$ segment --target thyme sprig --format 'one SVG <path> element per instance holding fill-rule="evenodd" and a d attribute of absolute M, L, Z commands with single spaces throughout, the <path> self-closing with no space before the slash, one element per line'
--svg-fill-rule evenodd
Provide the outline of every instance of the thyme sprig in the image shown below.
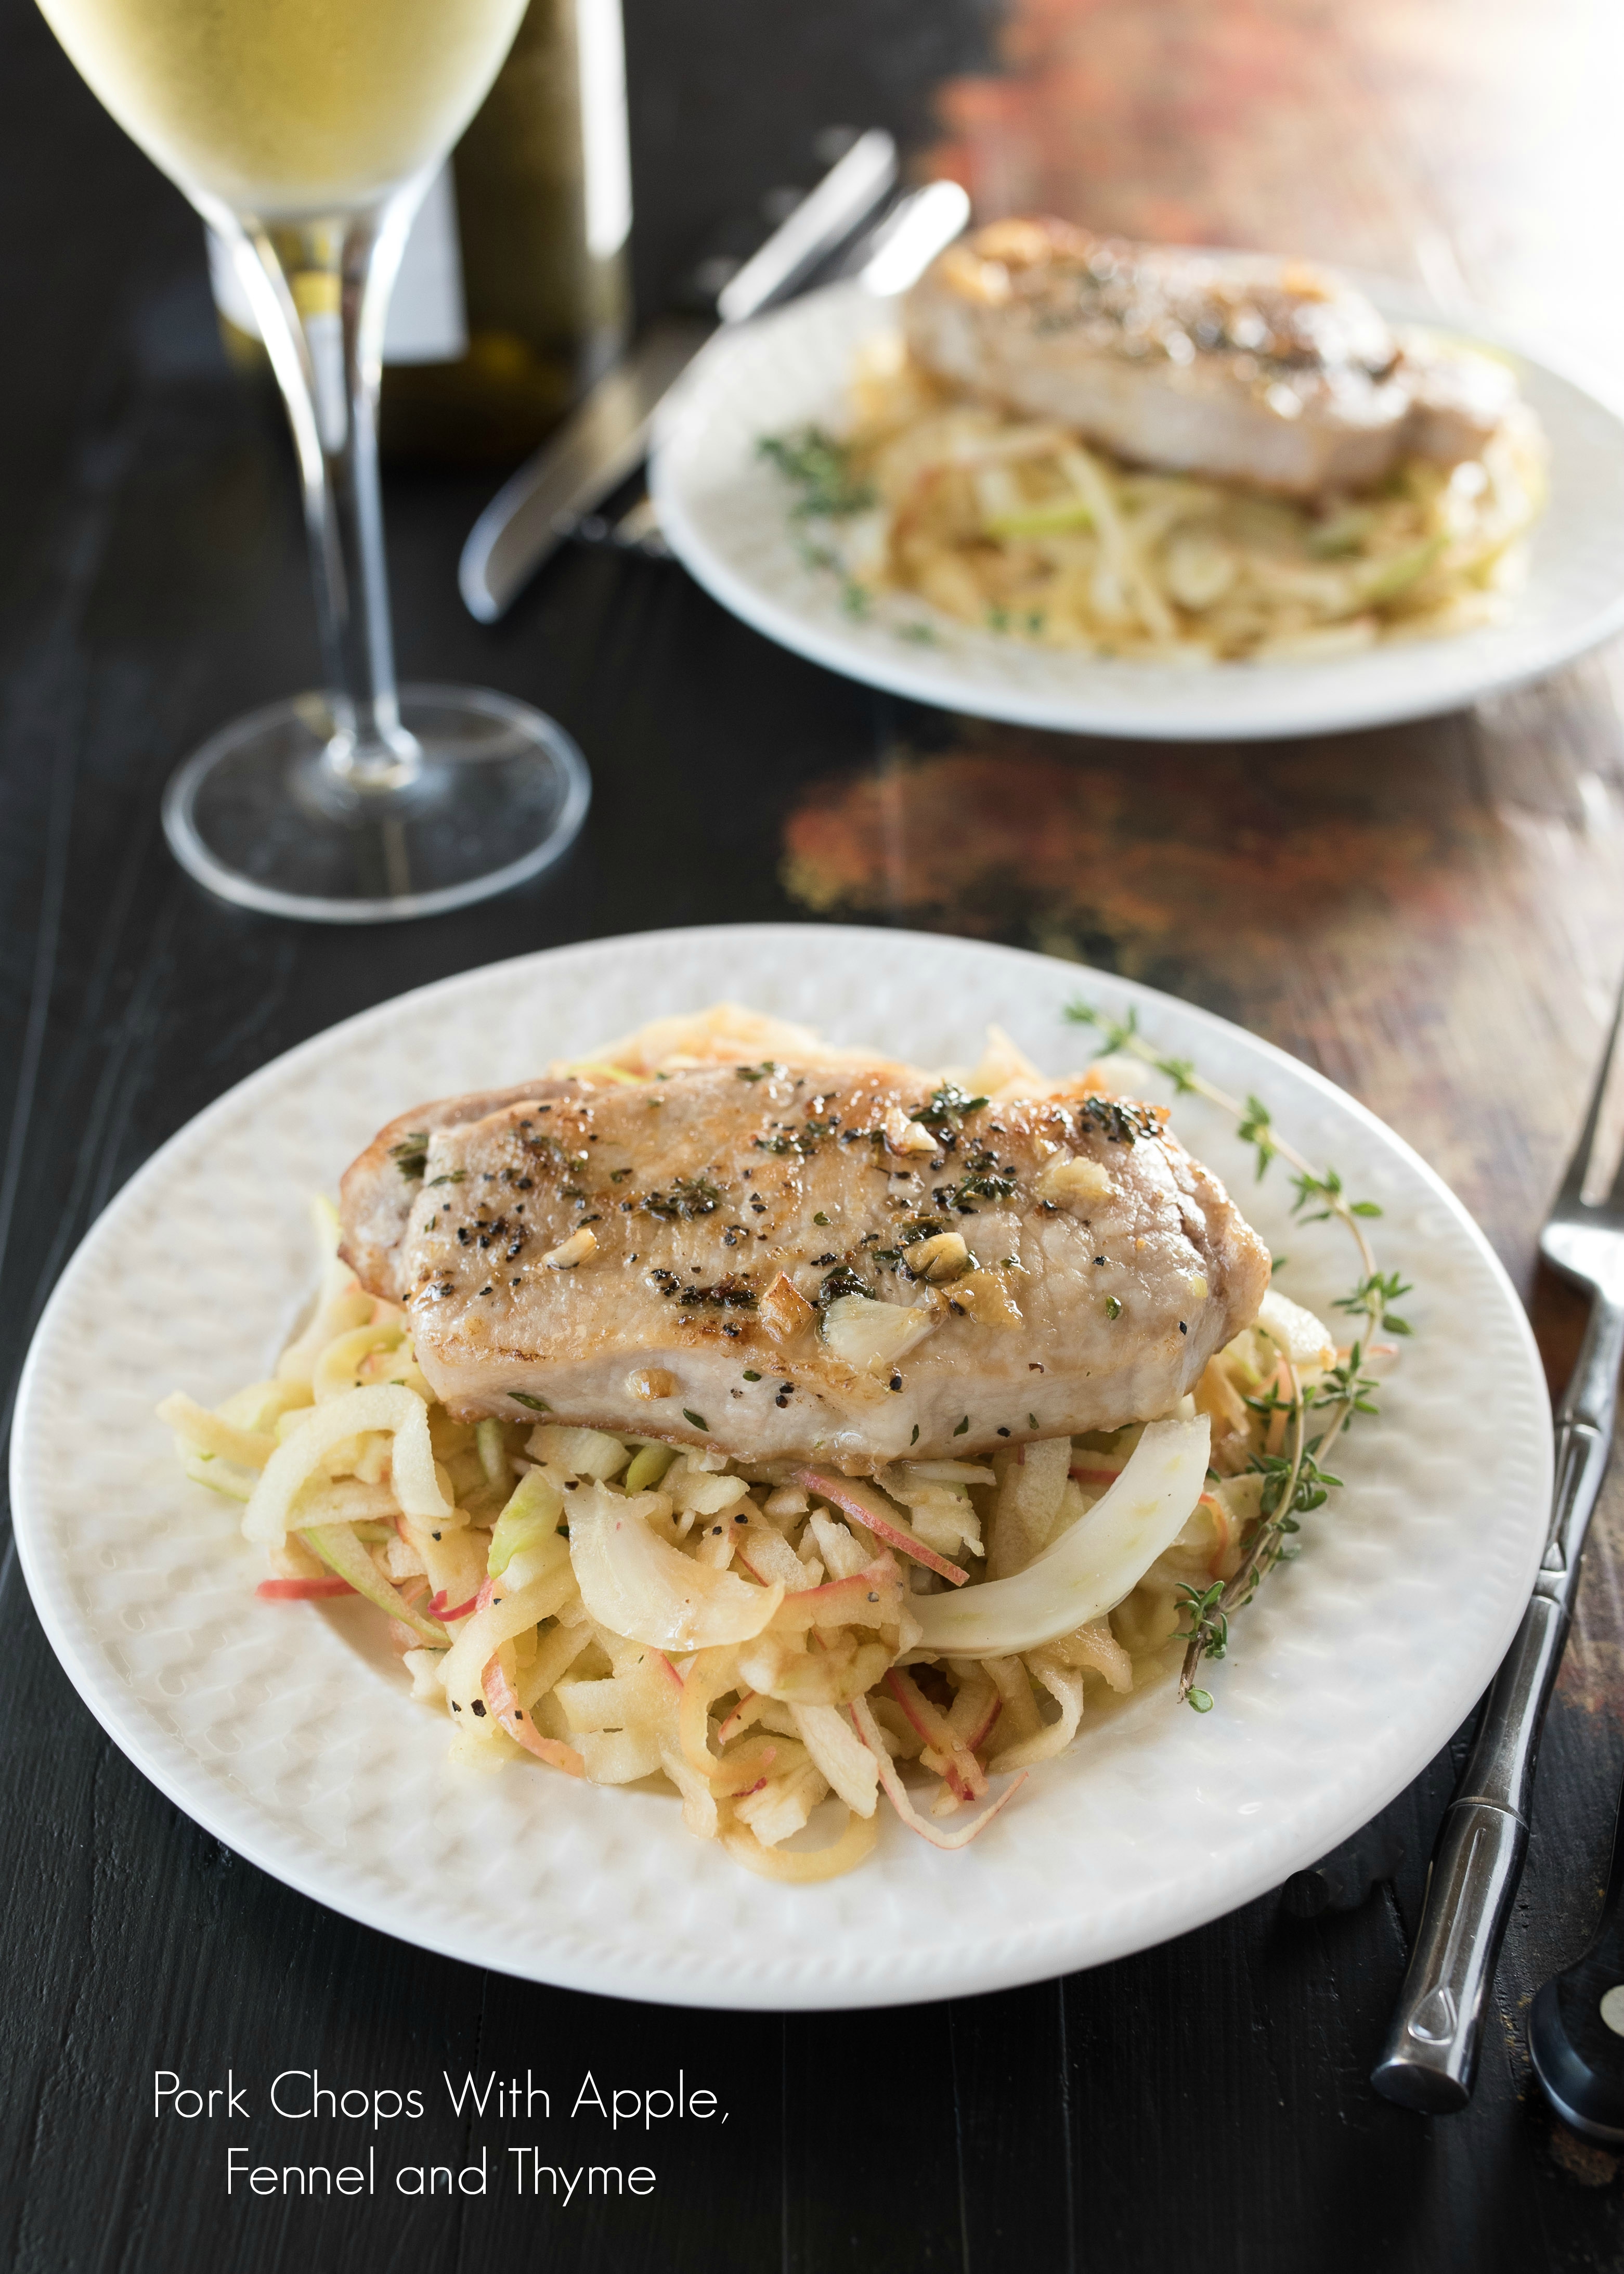
<path fill-rule="evenodd" d="M 802 492 L 792 511 L 796 518 L 845 517 L 867 509 L 876 501 L 873 485 L 854 471 L 851 448 L 814 424 L 787 434 L 762 437 L 756 444 L 758 454 L 774 464 L 786 479 Z"/>
<path fill-rule="evenodd" d="M 1307 1391 L 1283 1349 L 1275 1376 L 1262 1393 L 1245 1401 L 1254 1412 L 1285 1419 L 1278 1449 L 1252 1456 L 1249 1472 L 1262 1475 L 1259 1517 L 1247 1531 L 1239 1563 L 1230 1577 L 1199 1590 L 1182 1582 L 1177 1592 L 1184 1621 L 1175 1635 L 1186 1645 L 1179 1683 L 1179 1698 L 1202 1713 L 1212 1709 L 1212 1695 L 1193 1683 L 1203 1659 L 1222 1659 L 1228 1648 L 1229 1617 L 1249 1601 L 1274 1566 L 1293 1556 L 1300 1517 L 1322 1505 L 1342 1480 L 1324 1466 L 1323 1457 L 1356 1414 L 1376 1416 L 1375 1380 L 1363 1370 L 1372 1337 L 1381 1332 L 1408 1337 L 1412 1328 L 1391 1306 L 1412 1290 L 1396 1273 L 1380 1270 L 1364 1224 L 1382 1213 L 1376 1201 L 1351 1199 L 1335 1167 L 1318 1170 L 1276 1130 L 1268 1106 L 1253 1094 L 1239 1101 L 1199 1075 L 1192 1061 L 1159 1052 L 1140 1033 L 1135 1010 L 1116 1020 L 1079 1000 L 1065 1007 L 1065 1018 L 1099 1031 L 1105 1055 L 1129 1054 L 1171 1080 L 1177 1093 L 1199 1095 L 1232 1117 L 1240 1139 L 1254 1151 L 1259 1181 L 1278 1157 L 1292 1171 L 1292 1216 L 1305 1224 L 1339 1221 L 1355 1241 L 1361 1267 L 1359 1281 L 1334 1306 L 1363 1320 L 1362 1330 L 1342 1359 Z M 1323 1426 L 1310 1434 L 1310 1415 L 1325 1415 Z"/>

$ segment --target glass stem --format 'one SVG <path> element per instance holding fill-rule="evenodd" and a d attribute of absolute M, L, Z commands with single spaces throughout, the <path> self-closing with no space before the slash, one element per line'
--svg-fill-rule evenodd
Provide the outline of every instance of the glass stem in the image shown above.
<path fill-rule="evenodd" d="M 229 245 L 289 411 L 300 471 L 320 632 L 333 727 L 322 766 L 330 789 L 344 802 L 400 791 L 415 778 L 423 763 L 416 741 L 400 724 L 395 673 L 377 454 L 377 412 L 385 316 L 406 236 L 422 185 L 414 182 L 372 210 L 326 219 L 264 222 L 244 216 L 210 218 Z"/>

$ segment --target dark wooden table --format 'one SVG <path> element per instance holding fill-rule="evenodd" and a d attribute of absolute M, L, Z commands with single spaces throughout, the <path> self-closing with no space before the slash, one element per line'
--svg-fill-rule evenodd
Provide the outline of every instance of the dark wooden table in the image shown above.
<path fill-rule="evenodd" d="M 552 709 L 582 742 L 597 779 L 592 822 L 561 874 L 469 915 L 365 936 L 254 920 L 207 900 L 170 864 L 157 827 L 159 788 L 177 758 L 224 717 L 311 681 L 315 662 L 288 449 L 221 361 L 193 218 L 80 87 L 26 0 L 2 0 L 0 222 L 11 320 L 0 388 L 0 875 L 6 1144 L 0 1201 L 7 1379 L 62 1265 L 102 1204 L 160 1141 L 228 1085 L 313 1031 L 406 986 L 528 948 L 655 925 L 823 914 L 966 930 L 1111 964 L 1241 1019 L 1342 1081 L 1420 1148 L 1476 1211 L 1531 1305 L 1555 1382 L 1575 1344 L 1574 1308 L 1535 1272 L 1533 1237 L 1577 1111 L 1624 944 L 1624 833 L 1615 654 L 1458 718 L 1316 742 L 1192 751 L 1045 737 L 927 713 L 822 674 L 732 622 L 670 565 L 575 549 L 490 634 L 456 606 L 454 564 L 480 484 L 397 478 L 389 497 L 400 652 L 411 675 L 485 680 Z M 848 2266 L 1074 2274 L 1624 2266 L 1616 2161 L 1553 2123 L 1530 2080 L 1523 2024 L 1532 1987 L 1582 1946 L 1597 1908 L 1623 1745 L 1624 1495 L 1605 1506 L 1541 1766 L 1538 1825 L 1471 2112 L 1429 2123 L 1383 2105 L 1367 2087 L 1453 1766 L 1446 1755 L 1387 1813 L 1406 1860 L 1361 1909 L 1300 1924 L 1270 1896 L 1187 1939 L 1093 1973 L 1000 1996 L 868 2017 L 730 2017 L 575 1997 L 473 1971 L 335 1918 L 230 1856 L 138 1777 L 74 1698 L 8 1555 L 0 1596 L 0 1851 L 6 1965 L 0 2026 L 0 2261 L 31 2274 L 478 2267 L 826 2274 Z M 1586 0 L 853 0 L 796 12 L 738 0 L 630 0 L 642 292 L 650 305 L 718 220 L 806 166 L 816 127 L 878 117 L 969 179 L 989 212 L 1036 200 L 1109 224 L 1314 251 L 1486 300 L 1604 355 L 1624 343 L 1613 271 L 1620 151 L 1608 17 Z M 260 2093 L 279 2069 L 316 2069 L 334 2087 L 438 2089 L 440 2068 L 710 2085 L 730 2118 L 656 2138 L 648 2199 L 552 2207 L 525 2199 L 226 2200 L 226 2125 L 153 2120 L 152 2072 L 219 2083 L 228 2069 Z M 425 2162 L 457 2165 L 527 2130 L 432 2116 L 414 2135 Z M 344 2162 L 354 2127 L 282 2127 L 276 2159 Z M 938 836 L 947 786 L 997 825 Z M 875 868 L 864 821 L 881 800 L 893 857 Z"/>

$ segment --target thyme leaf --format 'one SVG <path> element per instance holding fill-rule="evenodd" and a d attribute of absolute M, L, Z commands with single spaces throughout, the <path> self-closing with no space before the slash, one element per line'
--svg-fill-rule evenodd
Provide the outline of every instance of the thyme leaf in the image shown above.
<path fill-rule="evenodd" d="M 850 448 L 814 424 L 787 434 L 761 438 L 757 451 L 802 493 L 792 510 L 794 518 L 843 517 L 868 509 L 876 501 L 872 485 L 853 471 Z"/>
<path fill-rule="evenodd" d="M 853 1294 L 868 1295 L 869 1291 L 862 1279 L 848 1266 L 842 1264 L 826 1273 L 814 1300 L 819 1308 L 825 1308 L 836 1299 Z"/>
<path fill-rule="evenodd" d="M 966 1115 L 986 1107 L 989 1101 L 985 1096 L 970 1097 L 955 1083 L 949 1081 L 939 1086 L 926 1102 L 914 1109 L 911 1118 L 928 1127 L 938 1127 L 959 1122 Z"/>
<path fill-rule="evenodd" d="M 673 1180 L 669 1191 L 649 1193 L 639 1204 L 643 1212 L 666 1221 L 690 1221 L 713 1213 L 723 1197 L 718 1188 L 704 1173 L 694 1178 L 680 1177 Z"/>
<path fill-rule="evenodd" d="M 1414 1331 L 1407 1321 L 1386 1307 L 1413 1291 L 1410 1284 L 1402 1282 L 1397 1272 L 1385 1274 L 1372 1272 L 1348 1296 L 1334 1299 L 1334 1307 L 1350 1312 L 1363 1312 L 1385 1331 L 1408 1337 Z"/>
<path fill-rule="evenodd" d="M 1413 1290 L 1397 1273 L 1380 1270 L 1363 1224 L 1382 1214 L 1379 1203 L 1349 1198 L 1342 1176 L 1333 1166 L 1317 1170 L 1278 1133 L 1267 1103 L 1252 1094 L 1239 1101 L 1203 1079 L 1191 1060 L 1158 1054 L 1140 1034 L 1135 1011 L 1116 1020 L 1080 999 L 1064 1007 L 1065 1019 L 1097 1029 L 1104 1054 L 1131 1054 L 1172 1081 L 1177 1092 L 1198 1094 L 1231 1116 L 1241 1141 L 1253 1148 L 1259 1180 L 1277 1157 L 1293 1171 L 1292 1215 L 1304 1224 L 1338 1221 L 1355 1241 L 1360 1261 L 1359 1281 L 1334 1306 L 1364 1320 L 1363 1329 L 1342 1359 L 1306 1390 L 1283 1352 L 1274 1381 L 1244 1402 L 1254 1413 L 1284 1419 L 1281 1450 L 1252 1457 L 1250 1472 L 1262 1475 L 1259 1517 L 1247 1530 L 1239 1563 L 1230 1577 L 1200 1591 L 1181 1587 L 1187 1620 L 1178 1637 L 1186 1644 L 1178 1695 L 1199 1712 L 1212 1710 L 1212 1695 L 1193 1686 L 1193 1676 L 1203 1658 L 1221 1658 L 1228 1645 L 1228 1618 L 1250 1600 L 1268 1571 L 1294 1555 L 1300 1517 L 1320 1508 L 1342 1480 L 1324 1465 L 1323 1456 L 1356 1415 L 1375 1416 L 1375 1380 L 1363 1370 L 1375 1333 L 1409 1336 L 1412 1327 L 1391 1306 Z M 1309 1413 L 1327 1417 L 1318 1435 L 1308 1435 Z"/>
<path fill-rule="evenodd" d="M 1109 1141 L 1132 1145 L 1139 1138 L 1154 1138 L 1162 1133 L 1162 1123 L 1154 1112 L 1144 1106 L 1093 1094 L 1080 1100 L 1074 1108 L 1079 1120 L 1090 1124 Z"/>
<path fill-rule="evenodd" d="M 389 1157 L 395 1161 L 402 1177 L 410 1182 L 421 1179 L 426 1172 L 428 1132 L 411 1132 L 389 1148 Z"/>

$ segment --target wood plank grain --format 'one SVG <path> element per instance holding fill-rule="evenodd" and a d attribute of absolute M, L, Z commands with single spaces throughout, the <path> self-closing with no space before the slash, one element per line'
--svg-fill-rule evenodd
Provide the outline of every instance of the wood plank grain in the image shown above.
<path fill-rule="evenodd" d="M 1577 1113 L 1623 944 L 1624 787 L 1613 658 L 1455 719 L 1303 745 L 1197 753 L 1070 741 L 950 720 L 835 680 L 746 633 L 667 567 L 575 551 L 491 634 L 460 614 L 452 578 L 477 486 L 401 479 L 389 498 L 400 650 L 411 673 L 492 681 L 556 712 L 590 753 L 598 802 L 578 852 L 545 884 L 465 915 L 368 938 L 280 927 L 209 903 L 173 870 L 154 826 L 157 790 L 177 755 L 230 712 L 307 681 L 315 663 L 287 447 L 214 350 L 194 222 L 84 94 L 24 0 L 0 0 L 0 232 L 19 260 L 34 349 L 0 369 L 0 472 L 12 511 L 0 593 L 0 1097 L 12 1148 L 0 1347 L 8 1383 L 63 1257 L 139 1161 L 220 1090 L 308 1034 L 407 986 L 537 945 L 663 923 L 844 913 L 1011 938 L 1135 972 L 1267 1032 L 1365 1096 L 1457 1185 L 1530 1301 L 1554 1380 L 1572 1352 L 1575 1307 L 1533 1270 L 1533 1235 Z M 8 1560 L 0 1577 L 0 1882 L 10 1960 L 0 2040 L 0 2261 L 32 2274 L 160 2274 L 199 2263 L 254 2274 L 462 2274 L 502 2253 L 569 2274 L 842 2274 L 853 2264 L 1041 2274 L 1280 2274 L 1473 2267 L 1619 2268 L 1616 2163 L 1554 2125 L 1530 2089 L 1522 2024 L 1531 1989 L 1583 1942 L 1598 1891 L 1624 1736 L 1624 1487 L 1609 1487 L 1540 1772 L 1536 1832 L 1472 2115 L 1424 2125 L 1367 2090 L 1453 1764 L 1447 1754 L 1386 1812 L 1407 1848 L 1396 1884 L 1357 1914 L 1294 1924 L 1270 1897 L 1174 1944 L 1060 1984 L 898 2014 L 733 2017 L 665 2011 L 523 1985 L 391 1941 L 296 1897 L 188 1824 L 125 1764 L 72 1697 Z M 918 129 L 938 101 L 947 154 L 995 204 L 1041 198 L 1107 225 L 1301 246 L 1476 294 L 1613 350 L 1623 318 L 1606 290 L 1620 157 L 1602 12 L 1583 0 L 1013 0 L 998 24 L 969 0 L 840 0 L 804 26 L 709 0 L 664 10 L 632 8 L 646 283 L 681 265 L 697 232 L 845 90 Z M 718 2079 L 729 2125 L 650 2148 L 661 2183 L 651 2202 L 224 2200 L 221 2131 L 151 2121 L 151 2069 L 298 2067 L 370 2089 L 468 2071 L 654 2082 L 677 2067 Z M 440 2086 L 413 2160 L 449 2165 L 530 2138 L 526 2124 L 451 2118 Z M 354 2151 L 353 2126 L 283 2126 L 277 2161 L 330 2164 Z M 706 158 L 713 123 L 737 116 L 744 37 L 757 40 L 748 137 Z"/>

